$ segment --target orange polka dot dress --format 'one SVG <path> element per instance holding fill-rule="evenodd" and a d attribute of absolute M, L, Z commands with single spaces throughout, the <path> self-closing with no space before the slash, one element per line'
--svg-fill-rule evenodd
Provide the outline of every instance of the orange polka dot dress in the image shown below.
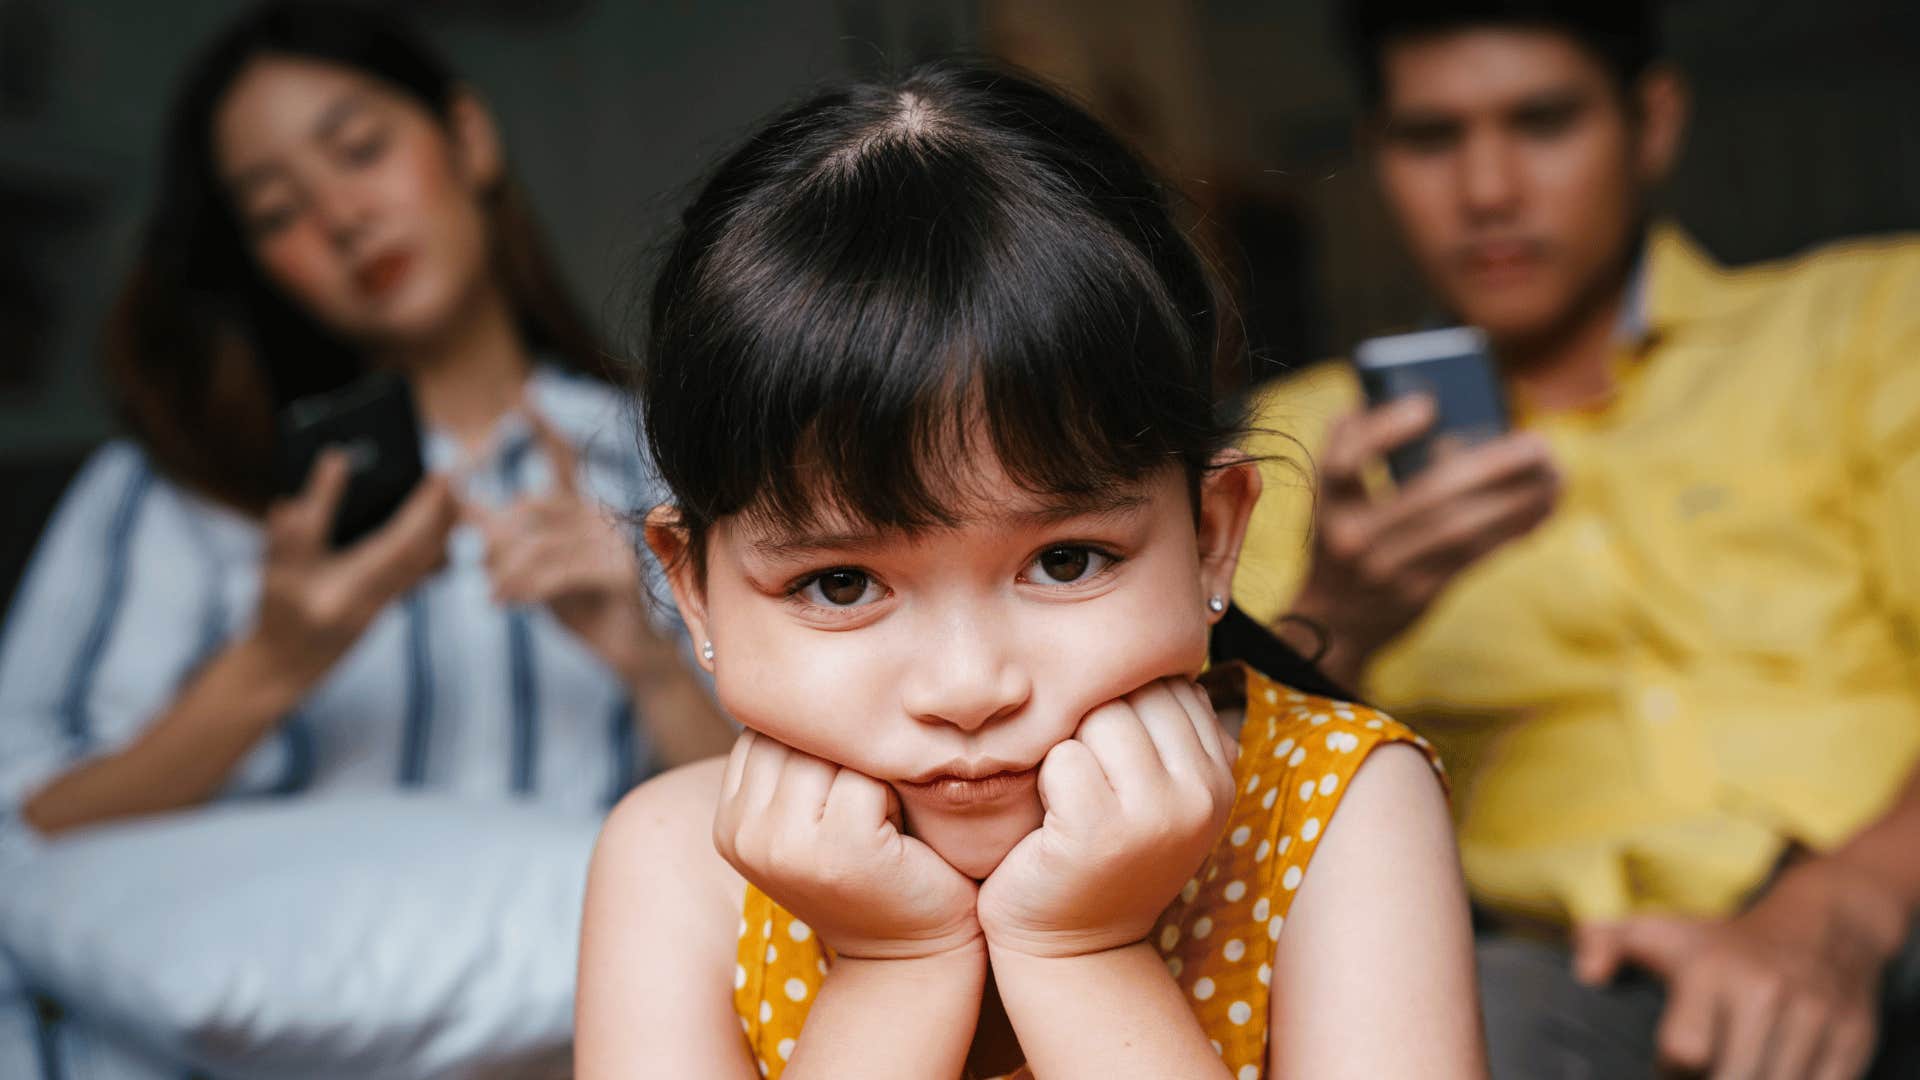
<path fill-rule="evenodd" d="M 1375 747 L 1396 741 L 1415 744 L 1440 768 L 1429 744 L 1411 730 L 1366 707 L 1306 695 L 1247 670 L 1246 707 L 1235 768 L 1237 797 L 1222 837 L 1163 914 L 1149 936 L 1237 1080 L 1262 1080 L 1266 1073 L 1271 962 L 1290 904 L 1306 873 L 1318 842 L 1360 764 Z M 734 979 L 734 1001 L 750 1051 L 763 1075 L 777 1079 L 793 1052 L 813 1000 L 831 970 L 831 958 L 807 927 L 750 884 L 745 898 Z M 1006 1080 L 1022 1080 L 1031 1074 L 1023 1067 Z"/>

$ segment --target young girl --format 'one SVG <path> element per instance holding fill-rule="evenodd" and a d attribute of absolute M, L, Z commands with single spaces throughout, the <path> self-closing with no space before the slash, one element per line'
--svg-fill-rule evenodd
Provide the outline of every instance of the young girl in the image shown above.
<path fill-rule="evenodd" d="M 724 163 L 689 210 L 653 293 L 643 397 L 648 439 L 674 500 L 650 517 L 648 534 L 726 709 L 748 729 L 729 756 L 669 773 L 629 796 L 607 824 L 589 883 L 575 1052 L 580 1076 L 1055 1077 L 1465 1076 L 1481 1071 L 1468 917 L 1438 782 L 1417 736 L 1365 708 L 1304 696 L 1248 670 L 1208 673 L 1220 705 L 1197 685 L 1259 483 L 1208 393 L 1217 319 L 1206 277 L 1143 168 L 1089 118 L 1046 91 L 1002 72 L 938 65 L 896 82 L 827 92 L 774 121 Z"/>

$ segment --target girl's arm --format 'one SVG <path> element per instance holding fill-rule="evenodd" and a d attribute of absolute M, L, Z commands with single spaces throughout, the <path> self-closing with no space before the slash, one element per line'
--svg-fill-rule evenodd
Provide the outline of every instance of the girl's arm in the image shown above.
<path fill-rule="evenodd" d="M 1226 824 L 1234 793 L 1230 751 L 1211 706 L 1190 679 L 1163 678 L 1088 713 L 1071 739 L 1054 747 L 1042 762 L 1038 781 L 1046 813 L 1041 827 L 1017 845 L 981 887 L 980 910 L 996 980 L 1009 1019 L 1035 1075 L 1044 1078 L 1225 1078 L 1228 1072 L 1163 961 L 1142 939 Z"/>
<path fill-rule="evenodd" d="M 1081 956 L 1046 958 L 998 949 L 992 951 L 993 974 L 1030 1066 L 1037 1077 L 1142 1078 L 1224 1078 L 1230 1076 L 1164 962 L 1148 942 L 1137 943 Z"/>
<path fill-rule="evenodd" d="M 1486 1076 L 1470 917 L 1444 796 L 1426 760 L 1409 745 L 1386 745 L 1373 752 L 1361 767 L 1323 835 L 1277 943 L 1273 965 L 1269 1073 L 1275 1077 Z"/>
<path fill-rule="evenodd" d="M 879 1080 L 911 1076 L 960 1077 L 976 1027 L 987 967 L 986 950 L 977 941 L 940 955 L 914 959 L 838 959 L 824 982 L 783 1080 L 851 1080 L 858 1077 Z"/>
<path fill-rule="evenodd" d="M 574 1064 L 579 1080 L 640 1076 L 757 1077 L 731 999 L 742 886 L 729 893 L 728 880 L 738 881 L 715 852 L 709 835 L 725 760 L 711 760 L 676 769 L 641 785 L 615 808 L 603 829 L 592 860 L 585 901 L 576 1006 Z"/>
<path fill-rule="evenodd" d="M 716 759 L 674 770 L 644 785 L 620 804 L 604 829 L 590 872 L 582 940 L 576 1023 L 575 1066 L 581 1080 L 643 1076 L 758 1077 L 734 1009 L 732 993 L 744 881 L 719 855 L 713 844 L 714 818 L 727 761 Z M 822 984 L 784 1078 L 959 1076 L 973 1032 L 985 976 L 985 953 L 976 940 L 935 956 L 893 960 L 838 958 Z"/>

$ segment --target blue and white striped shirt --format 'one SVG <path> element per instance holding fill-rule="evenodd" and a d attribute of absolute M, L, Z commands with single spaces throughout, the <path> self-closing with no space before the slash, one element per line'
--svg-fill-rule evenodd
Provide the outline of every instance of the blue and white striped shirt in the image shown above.
<path fill-rule="evenodd" d="M 524 798 L 582 810 L 601 810 L 633 783 L 648 757 L 624 685 L 542 607 L 502 607 L 491 602 L 481 536 L 462 524 L 449 541 L 448 566 L 384 611 L 279 729 L 242 760 L 226 796 L 424 787 L 484 797 Z M 116 441 L 95 453 L 65 495 L 39 543 L 0 640 L 0 816 L 8 832 L 23 829 L 16 811 L 39 787 L 88 757 L 123 747 L 166 708 L 201 664 L 250 626 L 258 596 L 263 539 L 256 523 L 158 476 L 140 448 Z M 659 502 L 662 488 L 639 448 L 630 410 L 617 392 L 592 380 L 541 367 L 530 380 L 536 407 L 577 449 L 582 490 L 622 515 Z M 548 462 L 525 419 L 514 413 L 502 419 L 488 460 L 473 469 L 462 494 L 470 501 L 496 507 L 549 486 Z M 429 431 L 423 449 L 430 469 L 452 465 L 459 453 L 447 435 Z"/>

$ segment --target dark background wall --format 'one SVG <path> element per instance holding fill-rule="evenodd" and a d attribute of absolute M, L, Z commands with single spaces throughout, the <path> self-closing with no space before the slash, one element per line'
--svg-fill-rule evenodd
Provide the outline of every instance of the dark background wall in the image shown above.
<path fill-rule="evenodd" d="M 404 3 L 497 109 L 514 157 L 579 293 L 617 335 L 642 254 L 706 164 L 756 119 L 822 78 L 898 65 L 961 46 L 993 50 L 1040 69 L 1083 94 L 1185 186 L 1248 293 L 1255 337 L 1274 360 L 1291 362 L 1344 349 L 1357 337 L 1412 320 L 1424 304 L 1352 151 L 1351 87 L 1332 35 L 1331 0 L 685 0 L 414 0 Z M 112 433 L 92 372 L 95 337 L 149 195 L 150 164 L 167 90 L 194 47 L 244 4 L 233 0 L 0 0 L 0 511 L 0 597 L 77 455 Z M 1736 262 L 1781 255 L 1833 237 L 1920 226 L 1920 6 L 1903 0 L 1677 0 L 1664 18 L 1672 53 L 1692 77 L 1697 99 L 1691 143 L 1667 197 L 1669 209 L 1719 256 Z"/>

